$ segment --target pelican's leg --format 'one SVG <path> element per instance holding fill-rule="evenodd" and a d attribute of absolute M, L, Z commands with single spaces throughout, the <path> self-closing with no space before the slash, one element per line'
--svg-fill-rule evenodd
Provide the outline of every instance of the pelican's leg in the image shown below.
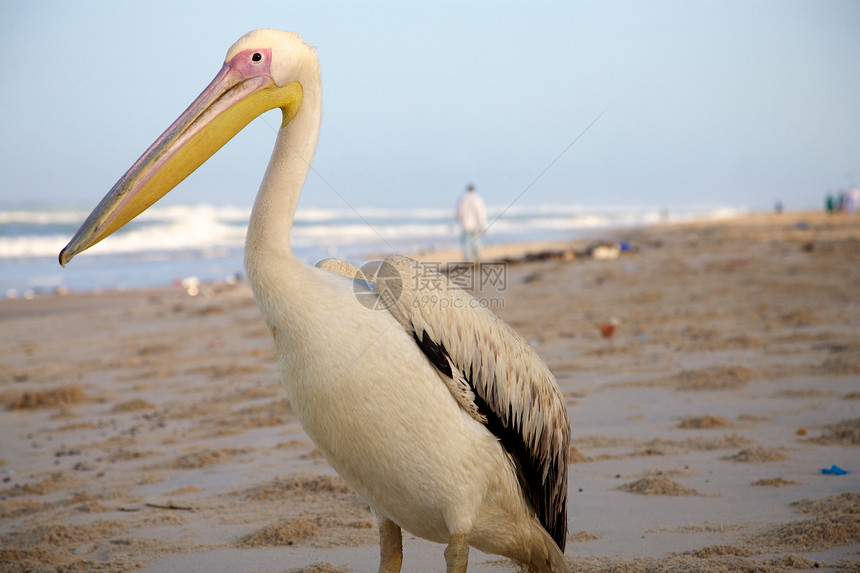
<path fill-rule="evenodd" d="M 402 539 L 401 528 L 392 521 L 382 515 L 377 515 L 379 525 L 380 545 L 380 560 L 379 573 L 400 573 L 402 562 Z"/>
<path fill-rule="evenodd" d="M 444 552 L 447 566 L 446 573 L 466 573 L 468 562 L 469 545 L 466 541 L 466 534 L 454 534 L 450 537 L 448 545 Z"/>

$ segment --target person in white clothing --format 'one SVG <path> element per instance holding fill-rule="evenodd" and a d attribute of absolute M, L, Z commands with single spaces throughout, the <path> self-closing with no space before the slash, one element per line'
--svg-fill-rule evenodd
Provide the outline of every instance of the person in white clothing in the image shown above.
<path fill-rule="evenodd" d="M 480 258 L 480 237 L 487 230 L 486 209 L 483 199 L 475 191 L 474 184 L 469 184 L 464 194 L 458 201 L 456 212 L 456 217 L 461 227 L 462 233 L 461 237 L 463 253 L 463 259 L 467 261 L 478 262 Z"/>

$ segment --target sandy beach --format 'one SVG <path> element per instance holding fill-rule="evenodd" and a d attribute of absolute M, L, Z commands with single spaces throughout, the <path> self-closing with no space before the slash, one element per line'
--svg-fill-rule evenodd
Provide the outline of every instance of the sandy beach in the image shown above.
<path fill-rule="evenodd" d="M 509 259 L 490 289 L 475 293 L 531 343 L 555 375 L 566 398 L 572 426 L 567 558 L 574 571 L 860 571 L 860 216 L 788 213 L 701 223 L 662 225 L 606 233 L 606 241 L 628 243 L 631 249 L 605 261 L 585 254 L 588 243 L 496 246 L 485 250 L 486 257 Z M 0 571 L 374 572 L 378 563 L 378 532 L 368 506 L 327 464 L 301 429 L 279 380 L 273 345 L 247 284 L 203 286 L 195 297 L 178 288 L 0 300 Z M 404 533 L 404 571 L 442 571 L 443 547 Z M 469 571 L 517 571 L 511 561 L 472 550 Z M 423 261 L 450 261 L 456 253 L 422 253 Z M 852 472 L 842 475 L 821 473 L 833 466 Z"/>

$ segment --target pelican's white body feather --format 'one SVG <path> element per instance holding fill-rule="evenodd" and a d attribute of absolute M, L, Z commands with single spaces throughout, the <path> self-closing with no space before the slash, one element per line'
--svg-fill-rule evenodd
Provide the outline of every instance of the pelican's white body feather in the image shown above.
<path fill-rule="evenodd" d="M 511 461 L 494 436 L 460 407 L 412 338 L 387 310 L 370 310 L 356 300 L 352 280 L 302 265 L 299 274 L 291 272 L 290 283 L 307 286 L 298 308 L 280 308 L 275 316 L 266 316 L 275 340 L 283 382 L 294 410 L 307 433 L 336 471 L 355 487 L 372 507 L 411 533 L 444 544 L 453 533 L 469 533 L 469 544 L 489 553 L 509 554 L 512 547 L 519 547 L 520 560 L 528 562 L 535 538 L 542 539 L 541 527 L 526 504 Z"/>

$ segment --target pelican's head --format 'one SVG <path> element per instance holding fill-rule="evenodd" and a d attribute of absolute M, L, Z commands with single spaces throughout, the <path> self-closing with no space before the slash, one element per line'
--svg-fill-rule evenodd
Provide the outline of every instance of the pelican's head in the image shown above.
<path fill-rule="evenodd" d="M 316 68 L 316 56 L 297 34 L 277 30 L 255 30 L 242 37 L 229 49 L 222 68 L 212 81 L 181 115 L 149 148 L 120 179 L 94 210 L 59 256 L 60 264 L 64 266 L 76 255 L 110 235 L 149 207 L 182 181 L 255 118 L 268 110 L 279 108 L 283 111 L 282 127 L 286 126 L 299 111 L 303 96 L 302 79 L 308 77 L 308 67 Z"/>

